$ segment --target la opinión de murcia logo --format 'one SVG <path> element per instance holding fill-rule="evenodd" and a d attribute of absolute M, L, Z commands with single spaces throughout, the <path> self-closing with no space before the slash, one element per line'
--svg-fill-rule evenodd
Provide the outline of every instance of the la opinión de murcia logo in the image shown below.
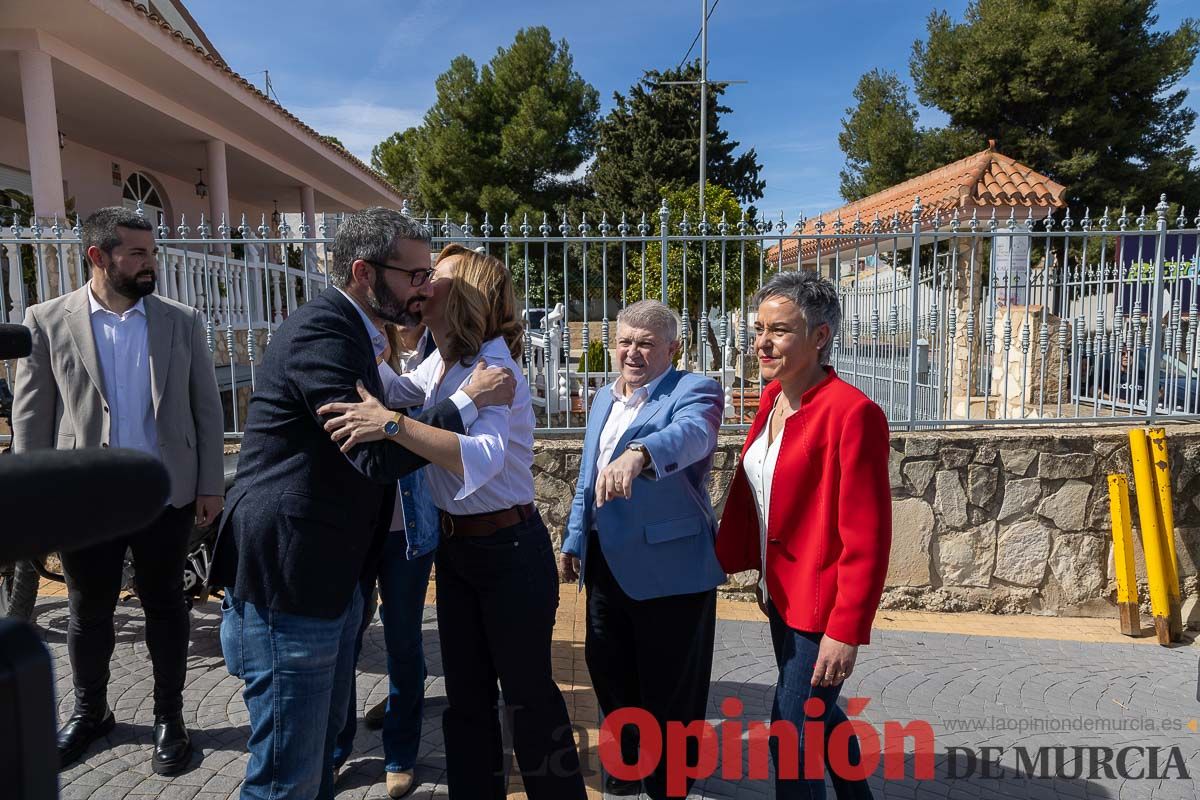
<path fill-rule="evenodd" d="M 777 746 L 779 778 L 824 779 L 827 769 L 847 780 L 862 780 L 882 769 L 886 780 L 964 779 L 972 777 L 1018 779 L 1191 779 L 1180 747 L 1137 746 L 1111 747 L 1058 745 L 1042 747 L 947 747 L 942 774 L 936 774 L 936 734 L 928 721 L 884 721 L 881 733 L 870 723 L 859 718 L 870 702 L 869 698 L 848 697 L 846 704 L 847 721 L 837 724 L 825 738 L 825 702 L 812 697 L 803 705 L 807 719 L 799 728 L 789 721 L 741 721 L 744 704 L 733 696 L 720 703 L 724 719 L 715 725 L 704 720 L 689 723 L 667 722 L 665 733 L 647 710 L 635 707 L 620 708 L 607 716 L 600 729 L 598 755 L 607 773 L 620 780 L 642 780 L 664 762 L 668 793 L 682 796 L 690 780 L 706 779 L 719 772 L 723 781 L 768 780 L 772 741 Z M 623 761 L 619 737 L 626 725 L 638 729 L 640 755 L 634 764 Z M 1164 720 L 1150 729 L 1164 731 L 1197 730 L 1197 721 Z M 1045 730 L 1097 729 L 1104 726 L 1046 725 L 1035 726 Z M 852 737 L 858 739 L 860 756 L 855 762 L 850 757 Z M 912 775 L 906 774 L 906 760 L 911 756 Z"/>

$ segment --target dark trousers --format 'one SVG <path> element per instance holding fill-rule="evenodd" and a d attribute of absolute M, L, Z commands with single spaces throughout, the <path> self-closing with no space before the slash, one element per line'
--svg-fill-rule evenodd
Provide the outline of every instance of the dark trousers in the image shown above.
<path fill-rule="evenodd" d="M 613 575 L 593 531 L 589 538 L 585 577 L 588 619 L 585 643 L 585 656 L 600 709 L 606 715 L 622 707 L 639 707 L 649 712 L 660 723 L 665 741 L 666 723 L 674 720 L 685 724 L 705 719 L 715 635 L 716 590 L 635 601 L 622 590 Z M 643 782 L 645 792 L 655 800 L 668 797 L 664 758 Z M 638 741 L 635 727 L 624 726 L 621 737 L 622 758 L 627 765 L 638 762 Z M 697 753 L 689 753 L 689 763 L 695 763 Z"/>
<path fill-rule="evenodd" d="M 549 535 L 539 515 L 486 537 L 451 536 L 441 539 L 436 558 L 437 617 L 447 701 L 443 724 L 449 794 L 457 800 L 502 800 L 506 794 L 497 680 L 502 690 L 516 757 L 529 800 L 584 800 L 585 790 L 578 755 L 565 702 L 551 672 L 552 633 L 558 602 L 558 576 Z"/>
<path fill-rule="evenodd" d="M 427 676 L 423 646 L 422 617 L 434 553 L 430 552 L 410 560 L 407 556 L 407 540 L 403 534 L 391 533 L 385 545 L 379 572 L 379 608 L 384 635 L 388 675 L 388 695 L 382 735 L 386 772 L 399 772 L 414 769 L 421 744 L 425 681 Z M 356 687 L 352 681 L 345 726 L 337 738 L 333 755 L 333 763 L 340 768 L 351 756 L 357 729 L 358 701 Z M 373 618 L 377 607 L 374 593 L 363 590 L 364 611 L 355 646 L 355 667 L 362 647 L 363 637 Z"/>
<path fill-rule="evenodd" d="M 804 632 L 789 627 L 771 602 L 768 607 L 771 634 L 779 675 L 772 711 L 772 722 L 782 720 L 791 721 L 800 735 L 797 759 L 800 777 L 792 780 L 779 780 L 779 742 L 777 738 L 770 739 L 770 746 L 777 773 L 775 797 L 779 800 L 825 800 L 826 790 L 824 779 L 804 779 L 805 723 L 817 719 L 805 715 L 804 704 L 810 698 L 819 698 L 824 704 L 823 732 L 827 747 L 832 731 L 848 717 L 837 703 L 843 684 L 813 688 L 811 682 L 822 636 L 820 632 Z M 830 775 L 838 800 L 870 800 L 873 796 L 866 780 L 846 780 L 829 767 L 827 757 L 826 770 Z M 857 737 L 850 737 L 847 749 L 847 758 L 853 765 L 861 762 L 860 746 Z"/>
<path fill-rule="evenodd" d="M 183 577 L 188 539 L 194 523 L 194 503 L 179 509 L 169 505 L 148 527 L 126 537 L 60 554 L 67 584 L 69 615 L 67 642 L 74 686 L 76 712 L 99 715 L 107 709 L 107 687 L 110 675 L 109 666 L 115 644 L 113 617 L 122 583 L 124 557 L 128 547 L 133 553 L 136 590 L 145 615 L 145 637 L 153 668 L 155 716 L 181 712 L 191 625 L 183 591 Z"/>

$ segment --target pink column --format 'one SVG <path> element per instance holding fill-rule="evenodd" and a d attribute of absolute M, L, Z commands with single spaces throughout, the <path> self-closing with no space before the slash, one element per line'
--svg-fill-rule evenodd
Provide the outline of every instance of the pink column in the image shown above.
<path fill-rule="evenodd" d="M 61 221 L 66 219 L 61 156 L 59 147 L 56 103 L 51 59 L 48 53 L 34 50 L 27 50 L 19 52 L 19 67 L 23 100 L 28 152 L 32 182 L 35 214 L 42 218 L 57 215 Z"/>
<path fill-rule="evenodd" d="M 237 224 L 230 216 L 228 181 L 226 159 L 226 147 L 224 142 L 216 139 L 206 141 L 208 181 L 209 185 L 210 221 L 214 234 L 223 219 L 232 230 Z"/>
<path fill-rule="evenodd" d="M 301 200 L 301 209 L 304 223 L 307 227 L 307 237 L 312 238 L 318 235 L 315 223 L 315 193 L 313 188 L 309 186 L 301 186 L 300 190 Z M 309 244 L 304 246 L 304 261 L 307 272 L 315 272 L 317 268 L 316 245 Z"/>

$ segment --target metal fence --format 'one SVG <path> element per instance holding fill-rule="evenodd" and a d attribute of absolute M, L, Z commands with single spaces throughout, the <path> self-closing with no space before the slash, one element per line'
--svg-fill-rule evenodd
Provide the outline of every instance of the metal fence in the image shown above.
<path fill-rule="evenodd" d="M 664 206 L 650 218 L 505 220 L 498 225 L 426 217 L 435 252 L 451 241 L 482 249 L 502 259 L 510 269 L 527 324 L 523 364 L 542 431 L 583 427 L 596 391 L 617 375 L 611 359 L 617 313 L 625 304 L 648 297 L 667 301 L 684 319 L 680 366 L 718 379 L 725 394 L 725 424 L 743 426 L 756 414 L 761 386 L 753 350 L 755 313 L 747 301 L 772 271 L 798 267 L 784 261 L 784 243 L 798 244 L 800 268 L 816 269 L 836 282 L 843 301 L 843 322 L 834 339 L 832 362 L 839 373 L 882 405 L 895 429 L 988 424 L 1055 424 L 1200 416 L 1200 385 L 1197 260 L 1200 219 L 1168 218 L 1165 197 L 1152 215 L 1033 219 L 1033 212 L 925 218 L 917 199 L 908 226 L 900 218 L 845 221 L 687 220 Z M 276 328 L 293 310 L 327 286 L 326 265 L 339 217 L 319 214 L 317 231 L 271 224 L 159 227 L 159 293 L 204 311 L 230 435 L 240 434 L 256 370 Z M 80 286 L 86 278 L 76 227 L 16 225 L 0 231 L 0 321 L 21 321 L 26 306 Z M 13 363 L 0 371 L 11 387 Z"/>

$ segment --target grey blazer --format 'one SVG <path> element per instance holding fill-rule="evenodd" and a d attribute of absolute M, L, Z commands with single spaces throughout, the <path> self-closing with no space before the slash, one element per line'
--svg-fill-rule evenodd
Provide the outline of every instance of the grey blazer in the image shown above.
<path fill-rule="evenodd" d="M 109 446 L 111 421 L 90 316 L 87 285 L 71 293 L 27 308 L 24 324 L 32 331 L 32 355 L 16 362 L 12 421 L 14 453 L 51 448 L 62 450 Z M 144 298 L 154 413 L 160 455 L 170 477 L 170 504 L 179 508 L 192 502 L 197 495 L 223 495 L 223 412 L 202 313 L 179 303 L 153 295 Z"/>

